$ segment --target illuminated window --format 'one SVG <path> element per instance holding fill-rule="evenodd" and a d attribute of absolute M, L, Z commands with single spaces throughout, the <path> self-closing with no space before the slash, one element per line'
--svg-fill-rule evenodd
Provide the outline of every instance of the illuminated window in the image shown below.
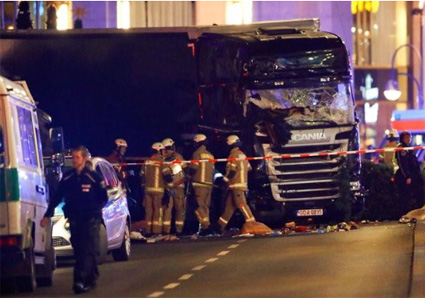
<path fill-rule="evenodd" d="M 58 11 L 57 9 L 57 29 L 60 30 L 64 30 L 69 29 L 68 24 L 68 20 L 69 16 L 68 11 L 68 5 L 66 4 L 62 4 L 59 7 Z"/>
<path fill-rule="evenodd" d="M 128 1 L 117 1 L 117 28 L 126 29 L 130 28 L 130 2 Z"/>
<path fill-rule="evenodd" d="M 252 22 L 252 1 L 228 1 L 226 5 L 226 24 L 248 24 Z"/>

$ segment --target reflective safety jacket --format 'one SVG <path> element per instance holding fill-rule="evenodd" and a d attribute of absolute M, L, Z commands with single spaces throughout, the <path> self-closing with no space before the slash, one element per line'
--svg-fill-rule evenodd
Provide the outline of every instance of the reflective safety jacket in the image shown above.
<path fill-rule="evenodd" d="M 226 173 L 225 177 L 229 180 L 228 185 L 229 183 L 229 188 L 237 189 L 245 191 L 248 189 L 248 173 L 251 169 L 249 162 L 245 160 L 241 161 L 228 161 L 226 168 Z M 232 149 L 230 153 L 229 158 L 246 158 L 246 155 L 237 147 Z"/>
<path fill-rule="evenodd" d="M 144 181 L 144 185 L 145 193 L 164 193 L 164 181 L 162 171 L 163 165 L 159 162 L 163 162 L 163 157 L 158 153 L 153 155 L 150 159 L 146 161 L 141 173 Z"/>
<path fill-rule="evenodd" d="M 172 163 L 168 164 L 164 164 L 162 172 L 164 177 L 166 181 L 171 178 L 172 182 L 168 183 L 168 186 L 171 188 L 179 187 L 180 188 L 184 188 L 185 174 L 183 170 L 183 169 L 187 167 L 187 163 Z M 166 163 L 167 162 L 180 161 L 184 160 L 182 155 L 177 152 L 174 151 L 171 155 L 165 158 Z"/>
<path fill-rule="evenodd" d="M 213 180 L 214 163 L 210 162 L 191 162 L 190 167 L 194 172 L 192 179 L 192 185 L 195 187 L 199 187 L 212 188 Z M 193 154 L 192 159 L 193 161 L 199 160 L 210 159 L 214 159 L 214 156 L 207 150 L 205 145 L 201 145 Z"/>

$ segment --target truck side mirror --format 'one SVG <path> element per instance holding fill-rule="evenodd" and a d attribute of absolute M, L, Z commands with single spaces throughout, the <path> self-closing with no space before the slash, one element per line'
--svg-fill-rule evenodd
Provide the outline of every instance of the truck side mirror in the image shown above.
<path fill-rule="evenodd" d="M 52 145 L 53 153 L 62 153 L 64 150 L 64 142 L 63 131 L 62 127 L 58 127 L 54 128 L 51 128 L 49 132 L 49 134 L 50 140 Z"/>

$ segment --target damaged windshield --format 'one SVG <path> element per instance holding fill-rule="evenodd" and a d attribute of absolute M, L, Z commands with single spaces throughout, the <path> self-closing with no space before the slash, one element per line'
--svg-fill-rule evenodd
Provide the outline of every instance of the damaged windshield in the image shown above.
<path fill-rule="evenodd" d="M 299 126 L 314 125 L 319 125 L 324 123 L 337 124 L 345 124 L 354 122 L 354 104 L 351 95 L 351 89 L 349 83 L 335 83 L 317 87 L 293 88 L 267 89 L 263 90 L 246 90 L 245 108 L 251 103 L 263 110 L 283 111 L 285 116 L 284 120 L 290 125 L 295 127 Z"/>

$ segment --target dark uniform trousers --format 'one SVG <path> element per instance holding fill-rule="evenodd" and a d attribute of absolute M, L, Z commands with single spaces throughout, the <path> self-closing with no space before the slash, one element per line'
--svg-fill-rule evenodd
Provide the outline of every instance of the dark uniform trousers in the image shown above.
<path fill-rule="evenodd" d="M 185 197 L 185 191 L 183 187 L 176 187 L 172 189 L 173 195 L 169 200 L 168 205 L 164 207 L 163 226 L 163 231 L 165 234 L 169 234 L 171 229 L 171 223 L 173 204 L 175 208 L 175 221 L 176 233 L 182 233 L 185 219 L 186 202 Z"/>
<path fill-rule="evenodd" d="M 145 193 L 144 204 L 145 208 L 147 223 L 146 232 L 150 234 L 160 234 L 162 230 L 162 220 L 163 214 L 162 203 L 162 199 L 164 195 L 163 193 Z"/>
<path fill-rule="evenodd" d="M 194 190 L 198 207 L 196 211 L 195 209 L 195 213 L 197 217 L 202 229 L 208 229 L 209 225 L 210 225 L 209 212 L 211 201 L 211 188 L 203 187 L 194 187 Z"/>
<path fill-rule="evenodd" d="M 223 229 L 228 223 L 236 209 L 239 208 L 244 217 L 246 222 L 251 222 L 256 221 L 246 201 L 245 194 L 244 190 L 234 189 L 229 189 L 227 196 L 225 205 L 225 209 L 222 215 L 219 220 L 219 224 Z"/>
<path fill-rule="evenodd" d="M 85 285 L 90 285 L 95 282 L 99 275 L 96 258 L 96 256 L 99 252 L 100 234 L 100 228 L 101 220 L 96 218 L 90 218 L 92 219 L 76 220 L 70 220 L 71 242 L 73 247 L 75 260 L 74 271 L 74 283 L 82 283 Z"/>
<path fill-rule="evenodd" d="M 405 177 L 400 170 L 395 174 L 396 183 L 399 188 L 399 193 L 401 208 L 402 215 L 403 215 L 414 209 L 418 209 L 424 206 L 425 200 L 424 182 L 419 172 L 418 173 L 411 175 L 411 184 L 407 185 Z"/>

